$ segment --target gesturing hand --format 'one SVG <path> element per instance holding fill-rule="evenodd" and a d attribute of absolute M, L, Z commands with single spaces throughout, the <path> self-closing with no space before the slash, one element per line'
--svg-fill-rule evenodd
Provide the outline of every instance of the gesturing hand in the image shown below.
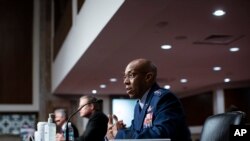
<path fill-rule="evenodd" d="M 116 135 L 119 129 L 124 128 L 125 128 L 126 125 L 124 124 L 122 120 L 118 121 L 118 119 L 116 115 L 108 115 L 109 120 L 108 123 L 108 127 L 106 136 L 109 140 L 114 139 L 114 138 Z"/>

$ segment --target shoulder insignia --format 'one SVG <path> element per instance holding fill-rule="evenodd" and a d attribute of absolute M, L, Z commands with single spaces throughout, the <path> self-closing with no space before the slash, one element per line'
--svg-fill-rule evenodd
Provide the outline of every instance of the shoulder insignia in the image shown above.
<path fill-rule="evenodd" d="M 149 106 L 147 110 L 147 112 L 152 112 L 153 108 L 152 106 Z"/>
<path fill-rule="evenodd" d="M 159 96 L 163 95 L 162 94 L 162 91 L 160 90 L 158 90 L 154 92 L 154 95 Z"/>

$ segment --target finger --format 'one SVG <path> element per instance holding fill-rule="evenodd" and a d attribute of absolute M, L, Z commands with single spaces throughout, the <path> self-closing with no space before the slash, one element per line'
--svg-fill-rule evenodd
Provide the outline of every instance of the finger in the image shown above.
<path fill-rule="evenodd" d="M 108 114 L 108 124 L 113 124 L 113 119 L 112 115 Z"/>
<path fill-rule="evenodd" d="M 113 119 L 115 122 L 116 124 L 118 121 L 118 119 L 116 115 L 113 115 Z"/>
<path fill-rule="evenodd" d="M 127 125 L 123 123 L 122 126 L 122 128 L 125 128 L 126 126 Z"/>
<path fill-rule="evenodd" d="M 112 130 L 109 130 L 106 135 L 109 140 L 114 139 L 113 133 Z"/>
<path fill-rule="evenodd" d="M 123 121 L 119 121 L 116 123 L 117 129 L 123 128 L 124 126 L 124 125 Z"/>

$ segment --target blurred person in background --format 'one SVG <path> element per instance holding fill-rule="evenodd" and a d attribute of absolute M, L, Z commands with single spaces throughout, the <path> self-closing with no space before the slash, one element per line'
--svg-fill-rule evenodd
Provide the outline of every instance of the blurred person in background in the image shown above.
<path fill-rule="evenodd" d="M 106 132 L 107 132 L 108 118 L 101 110 L 101 106 L 102 100 L 96 98 L 92 96 L 83 96 L 80 98 L 79 105 L 79 113 L 82 118 L 87 118 L 88 120 L 85 131 L 83 133 L 79 138 L 75 138 L 75 141 L 104 141 Z M 65 141 L 65 139 L 62 134 L 57 134 L 57 141 Z"/>
<path fill-rule="evenodd" d="M 66 123 L 68 119 L 68 116 L 66 110 L 62 108 L 59 108 L 54 111 L 55 117 L 56 128 L 57 136 L 63 136 L 63 134 L 65 131 Z M 74 137 L 77 138 L 79 137 L 79 133 L 77 128 L 71 121 L 72 128 L 73 126 L 74 133 Z"/>

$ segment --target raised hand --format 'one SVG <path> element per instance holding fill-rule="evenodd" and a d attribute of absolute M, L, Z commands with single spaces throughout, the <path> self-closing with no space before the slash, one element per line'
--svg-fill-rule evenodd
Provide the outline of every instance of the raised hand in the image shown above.
<path fill-rule="evenodd" d="M 108 117 L 109 121 L 108 119 L 108 127 L 107 131 L 106 136 L 108 139 L 109 140 L 114 139 L 115 136 L 113 134 L 113 129 L 112 131 L 113 123 L 113 116 L 109 114 Z"/>
<path fill-rule="evenodd" d="M 124 128 L 125 128 L 126 125 L 124 124 L 122 120 L 119 121 L 116 115 L 108 115 L 109 120 L 108 123 L 108 128 L 106 136 L 109 140 L 114 139 L 119 129 Z"/>

